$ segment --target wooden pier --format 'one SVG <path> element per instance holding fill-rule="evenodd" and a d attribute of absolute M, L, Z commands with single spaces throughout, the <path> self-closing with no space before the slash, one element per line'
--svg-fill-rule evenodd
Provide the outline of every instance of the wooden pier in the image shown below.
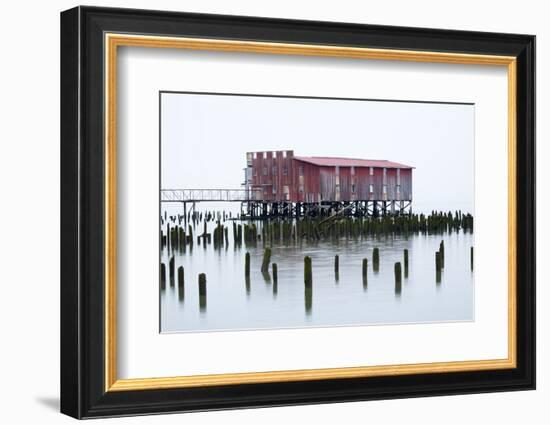
<path fill-rule="evenodd" d="M 300 202 L 292 202 L 288 201 L 278 202 L 263 199 L 261 189 L 165 189 L 161 190 L 160 202 L 165 203 L 178 203 L 182 204 L 184 215 L 195 210 L 197 202 L 239 202 L 241 206 L 240 218 L 247 219 L 286 218 L 343 216 L 356 217 L 375 217 L 389 215 L 400 215 L 412 213 L 411 205 L 413 201 L 395 200 L 366 200 L 344 201 Z"/>

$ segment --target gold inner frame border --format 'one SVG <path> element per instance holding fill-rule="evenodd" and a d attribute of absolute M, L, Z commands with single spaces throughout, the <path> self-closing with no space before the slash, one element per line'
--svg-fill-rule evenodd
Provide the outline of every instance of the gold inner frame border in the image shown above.
<path fill-rule="evenodd" d="M 516 156 L 517 152 L 516 105 L 516 90 L 517 84 L 516 57 L 506 56 L 368 48 L 284 43 L 136 35 L 106 33 L 104 37 L 105 55 L 105 83 L 104 87 L 105 109 L 104 121 L 105 173 L 105 272 L 104 276 L 105 302 L 104 332 L 105 344 L 105 366 L 104 373 L 105 391 L 128 391 L 264 383 L 404 375 L 427 373 L 442 373 L 491 370 L 515 368 L 517 364 L 516 341 L 517 336 L 516 305 L 517 266 L 516 191 Z M 117 379 L 116 268 L 117 262 L 116 247 L 116 199 L 117 73 L 117 51 L 120 46 L 131 47 L 163 48 L 250 53 L 310 56 L 419 62 L 502 66 L 507 67 L 508 79 L 508 357 L 504 359 L 442 362 L 352 367 L 310 369 L 220 374 L 122 379 Z"/>

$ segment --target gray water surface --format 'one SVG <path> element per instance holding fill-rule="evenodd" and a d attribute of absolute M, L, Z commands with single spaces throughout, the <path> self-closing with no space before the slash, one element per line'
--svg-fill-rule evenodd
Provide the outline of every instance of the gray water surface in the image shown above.
<path fill-rule="evenodd" d="M 336 241 L 289 243 L 274 243 L 271 260 L 278 264 L 278 281 L 275 286 L 271 272 L 264 276 L 260 270 L 264 248 L 260 240 L 256 247 L 234 247 L 229 220 L 229 246 L 214 250 L 212 243 L 205 248 L 195 242 L 191 252 L 188 248 L 184 253 L 163 248 L 160 260 L 168 266 L 169 258 L 174 255 L 176 269 L 183 265 L 185 276 L 184 292 L 180 294 L 177 282 L 172 286 L 167 276 L 166 288 L 160 291 L 161 332 L 196 332 L 232 330 L 386 324 L 474 320 L 473 305 L 474 297 L 473 274 L 470 268 L 470 248 L 473 244 L 473 234 L 463 232 L 438 235 L 415 235 L 381 238 L 340 239 Z M 409 271 L 400 288 L 395 284 L 394 263 L 399 261 L 403 264 L 403 249 L 409 250 Z M 435 254 L 442 239 L 445 245 L 445 266 L 440 283 L 436 283 Z M 305 291 L 303 267 L 305 255 L 312 257 L 313 271 L 313 283 L 311 292 Z M 205 273 L 207 278 L 207 300 L 205 309 L 199 306 L 198 273 Z M 372 252 L 374 247 L 380 248 L 380 272 L 374 272 L 372 266 Z M 251 275 L 249 281 L 245 280 L 244 267 L 246 251 L 251 254 Z M 366 285 L 362 277 L 362 258 L 369 260 Z M 340 272 L 337 280 L 334 271 L 334 255 L 340 256 Z M 208 222 L 209 232 L 214 226 L 214 222 Z M 202 229 L 202 222 L 196 229 Z"/>

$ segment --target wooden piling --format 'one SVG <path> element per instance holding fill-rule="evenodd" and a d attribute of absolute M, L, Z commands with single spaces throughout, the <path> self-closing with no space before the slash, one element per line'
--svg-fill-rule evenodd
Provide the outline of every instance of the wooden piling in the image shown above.
<path fill-rule="evenodd" d="M 304 260 L 304 280 L 305 286 L 310 288 L 312 285 L 312 262 L 311 257 L 305 255 Z"/>
<path fill-rule="evenodd" d="M 181 251 L 185 251 L 187 242 L 186 233 L 183 227 L 181 227 L 180 230 L 180 249 Z"/>
<path fill-rule="evenodd" d="M 409 258 L 408 253 L 408 249 L 404 249 L 404 277 L 407 278 L 408 278 L 408 274 L 409 266 L 408 268 L 409 262 L 408 263 Z"/>
<path fill-rule="evenodd" d="M 473 270 L 474 266 L 474 247 L 472 246 L 470 250 L 470 262 L 471 270 Z"/>
<path fill-rule="evenodd" d="M 278 268 L 277 263 L 273 263 L 272 265 L 272 269 L 273 283 L 276 284 L 277 284 L 278 278 Z"/>
<path fill-rule="evenodd" d="M 178 267 L 178 293 L 179 299 L 181 302 L 184 298 L 184 270 L 183 266 L 179 266 L 181 267 Z"/>
<path fill-rule="evenodd" d="M 394 272 L 396 284 L 398 282 L 401 282 L 402 278 L 402 269 L 401 264 L 400 262 L 396 262 L 394 265 Z"/>
<path fill-rule="evenodd" d="M 248 252 L 246 252 L 245 257 L 245 276 L 248 277 L 250 276 L 250 253 Z"/>
<path fill-rule="evenodd" d="M 263 259 L 261 269 L 262 273 L 268 273 L 269 269 L 270 260 L 271 256 L 271 250 L 270 248 L 266 248 L 264 251 Z"/>
<path fill-rule="evenodd" d="M 206 277 L 205 273 L 202 273 L 198 275 L 199 291 L 199 295 L 202 296 L 206 296 L 207 292 L 206 291 Z"/>
<path fill-rule="evenodd" d="M 373 270 L 374 272 L 378 272 L 379 270 L 379 248 L 377 247 L 373 249 Z"/>
<path fill-rule="evenodd" d="M 440 283 L 441 281 L 441 266 L 440 253 L 438 250 L 435 254 L 436 272 L 436 283 Z"/>
<path fill-rule="evenodd" d="M 444 267 L 444 257 L 445 259 L 444 252 L 444 242 L 443 239 L 440 243 L 439 251 L 440 253 L 440 268 L 443 269 Z"/>
<path fill-rule="evenodd" d="M 362 261 L 362 277 L 363 289 L 366 290 L 368 285 L 367 270 L 368 272 L 368 259 L 366 258 L 365 257 Z"/>
<path fill-rule="evenodd" d="M 169 272 L 170 282 L 170 286 L 172 286 L 174 285 L 175 275 L 175 260 L 174 256 L 172 256 L 169 261 Z"/>
<path fill-rule="evenodd" d="M 206 309 L 207 292 L 206 283 L 206 277 L 205 273 L 201 273 L 198 275 L 199 295 L 199 307 L 201 311 Z"/>
<path fill-rule="evenodd" d="M 161 289 L 165 289 L 166 287 L 166 265 L 163 263 L 161 263 L 161 269 L 160 277 Z"/>

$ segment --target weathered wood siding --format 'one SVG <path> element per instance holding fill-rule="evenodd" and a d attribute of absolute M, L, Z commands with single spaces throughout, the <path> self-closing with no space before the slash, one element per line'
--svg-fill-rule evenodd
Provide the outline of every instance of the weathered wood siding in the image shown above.
<path fill-rule="evenodd" d="M 412 169 L 401 169 L 401 186 L 402 200 L 412 201 L 413 188 L 412 185 Z"/>
<path fill-rule="evenodd" d="M 293 200 L 296 202 L 320 202 L 320 167 L 300 161 L 294 160 L 293 168 L 294 180 L 295 196 Z"/>
<path fill-rule="evenodd" d="M 260 200 L 275 202 L 326 202 L 373 201 L 412 200 L 412 168 L 393 168 L 346 166 L 320 166 L 294 158 L 293 151 L 282 151 L 272 152 L 252 152 L 251 169 L 247 172 L 252 175 L 251 180 L 252 187 L 261 189 Z"/>
<path fill-rule="evenodd" d="M 404 169 L 386 168 L 385 177 L 383 168 L 372 168 L 372 175 L 369 167 L 329 167 L 323 166 L 318 168 L 320 169 L 320 193 L 322 201 L 364 201 L 369 200 L 384 201 L 401 200 L 412 201 L 412 169 Z M 399 174 L 399 185 L 398 182 L 398 172 Z"/>
<path fill-rule="evenodd" d="M 262 189 L 261 200 L 272 201 L 281 201 L 286 200 L 290 201 L 293 187 L 293 177 L 292 172 L 293 158 L 293 151 L 281 151 L 273 152 L 270 151 L 266 152 L 252 152 L 252 187 L 256 189 L 258 188 Z"/>

